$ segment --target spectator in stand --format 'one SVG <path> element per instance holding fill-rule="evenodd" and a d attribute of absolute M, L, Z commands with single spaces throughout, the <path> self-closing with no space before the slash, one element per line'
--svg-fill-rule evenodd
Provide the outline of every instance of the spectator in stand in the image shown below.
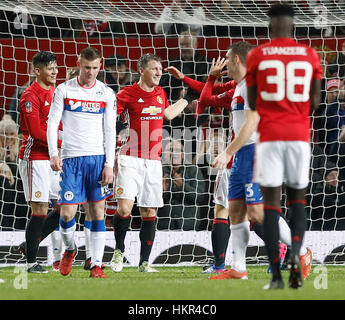
<path fill-rule="evenodd" d="M 337 98 L 339 94 L 339 90 L 341 83 L 341 81 L 340 80 L 336 78 L 337 79 L 332 79 L 327 82 L 326 91 L 326 103 L 329 104 L 330 104 L 337 100 Z"/>
<path fill-rule="evenodd" d="M 338 179 L 338 169 L 335 163 L 331 162 L 318 145 L 314 144 L 312 148 L 311 170 L 310 175 L 311 182 L 308 187 L 307 198 L 308 209 L 310 218 L 310 223 L 309 230 L 336 230 L 334 229 L 340 230 L 342 218 L 337 222 L 337 226 L 334 225 L 337 214 L 342 212 L 345 203 L 344 201 L 344 197 L 337 192 L 340 186 Z M 341 217 L 345 217 L 343 213 Z"/>
<path fill-rule="evenodd" d="M 29 80 L 22 86 L 17 87 L 12 97 L 12 98 L 8 112 L 8 113 L 17 124 L 20 125 L 19 108 L 19 103 L 21 96 L 27 87 L 29 87 L 35 79 L 35 75 L 33 71 L 33 67 L 31 63 L 30 65 Z"/>
<path fill-rule="evenodd" d="M 336 58 L 329 64 L 328 69 L 330 74 L 334 76 L 338 77 L 342 79 L 345 78 L 345 41 L 343 41 L 341 49 L 341 52 L 339 52 Z"/>
<path fill-rule="evenodd" d="M 181 142 L 173 140 L 167 144 L 163 157 L 163 192 L 164 206 L 158 212 L 158 229 L 181 230 L 198 230 L 200 222 L 200 210 L 202 206 L 208 206 L 208 197 L 206 180 L 199 168 L 192 164 L 187 163 L 184 159 L 184 148 Z"/>
<path fill-rule="evenodd" d="M 200 55 L 197 50 L 198 46 L 198 39 L 195 34 L 186 31 L 181 33 L 179 37 L 179 41 L 180 55 L 172 58 L 168 60 L 169 67 L 174 67 L 179 70 L 185 75 L 193 79 L 200 81 L 204 81 L 208 71 L 208 63 L 205 56 Z M 173 77 L 168 73 L 163 75 L 160 83 L 166 92 L 169 98 L 173 101 L 177 101 L 180 96 L 180 92 L 183 88 L 182 82 L 174 77 Z"/>
<path fill-rule="evenodd" d="M 108 86 L 113 89 L 116 94 L 122 87 L 130 85 L 139 80 L 139 76 L 137 73 L 133 73 L 129 68 L 127 68 L 126 62 L 126 58 L 120 54 L 115 56 L 111 56 L 106 58 L 104 63 L 105 75 L 105 81 Z"/>
<path fill-rule="evenodd" d="M 15 184 L 15 180 L 10 168 L 5 162 L 0 162 L 0 224 L 1 230 L 8 230 L 13 231 L 14 225 L 14 216 L 13 212 L 15 204 L 14 199 L 15 201 L 15 194 L 16 192 L 14 182 Z"/>
<path fill-rule="evenodd" d="M 17 162 L 19 150 L 19 141 L 17 124 L 13 121 L 9 115 L 4 115 L 0 123 L 0 225 L 7 230 L 21 229 L 25 229 L 26 220 L 29 209 L 25 200 L 24 195 L 22 182 L 17 171 Z"/>
<path fill-rule="evenodd" d="M 337 164 L 339 152 L 339 147 L 338 138 L 342 127 L 345 126 L 345 103 L 343 95 L 339 96 L 339 89 L 340 81 L 335 81 L 336 79 L 328 81 L 327 86 L 327 101 L 328 103 L 324 114 L 325 116 L 326 141 L 326 153 L 331 156 L 331 161 Z M 344 90 L 345 85 L 341 84 L 341 89 Z M 333 91 L 333 86 L 334 84 L 336 89 Z"/>
<path fill-rule="evenodd" d="M 202 23 L 206 18 L 205 13 L 202 7 L 194 5 L 192 1 L 184 0 L 174 0 L 170 6 L 166 6 L 163 10 L 158 22 L 155 25 L 154 30 L 156 34 L 163 34 L 167 35 L 174 34 L 181 34 L 181 32 L 186 31 L 195 33 L 197 35 L 202 35 L 203 31 Z M 187 23 L 173 23 L 177 20 L 182 20 Z"/>
<path fill-rule="evenodd" d="M 17 174 L 17 159 L 19 152 L 19 148 L 18 141 L 19 143 L 18 132 L 18 128 L 16 123 L 12 119 L 4 117 L 0 122 L 0 160 L 6 163 L 10 168 L 13 175 L 16 176 Z"/>
<path fill-rule="evenodd" d="M 334 133 L 338 134 L 334 137 L 338 140 L 333 145 L 330 151 L 332 155 L 333 154 L 337 153 L 338 159 L 336 163 L 339 168 L 339 178 L 341 187 L 344 189 L 345 185 L 345 132 L 345 80 L 341 85 L 339 92 L 338 101 L 337 103 L 338 107 L 338 116 L 336 115 L 332 121 L 334 125 L 338 124 L 337 129 Z M 334 110 L 330 110 L 330 114 L 331 112 Z M 336 106 L 333 107 L 336 108 Z"/>
<path fill-rule="evenodd" d="M 327 89 L 322 92 L 324 97 L 321 101 L 319 109 L 313 111 L 312 115 L 313 117 L 313 140 L 318 142 L 320 147 L 324 148 L 325 143 L 326 141 L 326 137 L 327 131 L 325 127 L 326 126 L 325 121 L 325 115 L 328 104 L 329 105 L 337 99 L 339 92 L 340 80 L 336 78 L 327 81 L 323 86 Z M 326 78 L 321 81 L 325 82 Z"/>

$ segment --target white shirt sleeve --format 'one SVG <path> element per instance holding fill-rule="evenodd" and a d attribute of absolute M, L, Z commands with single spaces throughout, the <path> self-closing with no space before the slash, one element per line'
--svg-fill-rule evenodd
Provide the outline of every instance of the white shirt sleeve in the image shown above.
<path fill-rule="evenodd" d="M 60 122 L 64 108 L 64 84 L 60 84 L 55 90 L 52 103 L 50 109 L 47 125 L 47 135 L 48 149 L 50 158 L 54 156 L 58 156 L 58 130 Z"/>
<path fill-rule="evenodd" d="M 109 88 L 107 94 L 105 111 L 104 116 L 104 146 L 106 159 L 105 166 L 113 168 L 115 159 L 116 137 L 116 125 L 117 109 L 117 105 L 116 96 L 113 90 Z"/>
<path fill-rule="evenodd" d="M 247 95 L 247 90 L 246 81 L 244 78 L 245 84 L 241 87 L 241 91 L 240 93 L 244 101 L 244 110 L 251 110 L 249 106 Z"/>

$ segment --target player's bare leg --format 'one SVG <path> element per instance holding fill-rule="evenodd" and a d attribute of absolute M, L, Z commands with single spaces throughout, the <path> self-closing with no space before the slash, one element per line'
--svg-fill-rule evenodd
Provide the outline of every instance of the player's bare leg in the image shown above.
<path fill-rule="evenodd" d="M 115 249 L 111 263 L 111 269 L 115 272 L 121 272 L 123 268 L 123 263 L 125 247 L 125 239 L 127 231 L 129 227 L 130 222 L 131 212 L 133 208 L 134 202 L 133 200 L 125 199 L 118 199 L 118 209 L 113 218 L 113 223 L 114 235 L 116 244 Z"/>
<path fill-rule="evenodd" d="M 154 242 L 156 227 L 156 212 L 157 212 L 156 208 L 147 208 L 141 207 L 140 210 L 142 222 L 139 236 L 141 244 L 140 257 L 138 272 L 158 272 L 157 270 L 149 266 L 148 261 L 149 263 L 149 258 L 152 248 Z"/>

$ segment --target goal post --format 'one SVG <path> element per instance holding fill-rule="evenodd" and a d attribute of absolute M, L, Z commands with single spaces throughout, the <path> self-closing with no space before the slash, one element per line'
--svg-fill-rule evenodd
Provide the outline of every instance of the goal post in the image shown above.
<path fill-rule="evenodd" d="M 224 55 L 232 43 L 245 40 L 256 46 L 270 39 L 266 13 L 272 1 L 209 0 L 201 1 L 186 1 L 183 13 L 173 0 L 47 0 L 28 0 L 16 1 L 2 0 L 0 4 L 0 120 L 0 143 L 0 264 L 11 264 L 24 262 L 23 258 L 14 252 L 13 248 L 24 240 L 24 231 L 30 215 L 30 209 L 24 199 L 23 189 L 17 167 L 17 154 L 21 141 L 18 104 L 22 92 L 32 80 L 30 62 L 34 54 L 40 50 L 52 51 L 57 55 L 59 69 L 58 84 L 66 80 L 68 69 L 75 66 L 78 54 L 84 47 L 93 46 L 99 49 L 104 59 L 99 77 L 100 81 L 114 81 L 113 87 L 116 92 L 123 86 L 115 82 L 118 77 L 127 77 L 126 83 L 132 83 L 137 79 L 136 64 L 141 55 L 148 52 L 154 53 L 161 57 L 163 66 L 175 65 L 184 68 L 187 75 L 202 81 L 206 80 L 211 59 Z M 324 71 L 321 108 L 312 115 L 313 135 L 313 159 L 307 198 L 308 224 L 306 243 L 315 253 L 315 262 L 345 263 L 345 178 L 343 174 L 345 166 L 342 142 L 334 141 L 334 132 L 340 133 L 343 115 L 341 105 L 345 109 L 345 60 L 345 5 L 343 0 L 316 1 L 291 1 L 296 12 L 294 37 L 300 42 L 315 47 L 320 56 Z M 210 232 L 214 215 L 213 189 L 215 181 L 215 172 L 210 169 L 210 162 L 217 152 L 225 147 L 231 128 L 228 114 L 209 108 L 197 118 L 191 105 L 180 117 L 164 124 L 163 137 L 163 167 L 170 179 L 164 192 L 165 207 L 158 211 L 157 234 L 152 256 L 152 262 L 164 265 L 171 264 L 199 264 L 208 263 L 212 257 Z M 181 142 L 185 163 L 182 174 L 189 174 L 184 180 L 183 189 L 176 188 L 169 166 L 173 156 L 164 149 L 173 138 Z M 126 258 L 129 263 L 135 265 L 139 250 L 138 230 L 141 222 L 136 206 L 132 213 L 131 229 L 127 238 Z M 249 263 L 267 263 L 262 240 L 252 232 L 247 254 Z M 188 59 L 181 57 L 181 37 L 174 31 L 183 32 L 184 25 L 188 25 L 187 29 L 196 34 L 197 48 Z M 187 87 L 164 72 L 161 83 L 171 102 L 175 101 Z M 111 226 L 112 216 L 116 210 L 116 202 L 108 201 L 106 210 L 107 226 L 107 243 L 105 262 L 109 261 L 115 244 Z M 80 253 L 77 257 L 77 262 L 83 262 L 83 228 L 84 214 L 81 207 L 78 211 L 77 236 L 76 242 Z M 17 126 L 16 145 L 6 145 L 7 125 L 3 125 L 6 118 L 14 121 Z M 50 237 L 43 241 L 40 255 L 43 262 L 51 263 Z M 126 68 L 116 72 L 111 68 L 120 65 L 123 60 Z M 328 115 L 327 111 L 335 108 L 337 102 L 340 109 Z M 282 207 L 288 220 L 286 206 L 283 200 Z M 338 175 L 338 183 L 333 182 L 335 171 Z M 334 153 L 328 153 L 331 146 Z M 229 264 L 230 254 L 226 256 Z"/>

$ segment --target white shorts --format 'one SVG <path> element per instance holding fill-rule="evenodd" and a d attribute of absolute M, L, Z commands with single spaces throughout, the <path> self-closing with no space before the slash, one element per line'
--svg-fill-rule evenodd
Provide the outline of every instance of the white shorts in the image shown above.
<path fill-rule="evenodd" d="M 58 198 L 59 184 L 59 172 L 56 172 L 51 169 L 49 160 L 36 160 L 26 161 L 19 158 L 19 171 L 23 184 L 24 193 L 26 201 L 39 202 L 49 202 L 49 200 Z"/>
<path fill-rule="evenodd" d="M 223 206 L 224 208 L 228 208 L 229 207 L 228 200 L 228 189 L 229 173 L 229 169 L 223 169 L 225 170 L 220 170 L 218 171 L 214 186 L 214 202 L 215 204 Z"/>
<path fill-rule="evenodd" d="M 264 187 L 276 187 L 280 186 L 284 183 L 289 187 L 296 189 L 302 189 L 307 187 L 309 183 L 309 175 L 311 156 L 311 148 L 309 143 L 301 141 L 267 141 L 256 145 L 256 154 L 254 174 L 254 180 Z"/>
<path fill-rule="evenodd" d="M 118 170 L 115 180 L 115 186 L 114 193 L 116 199 L 120 199 L 135 200 L 136 197 L 138 207 L 143 207 L 156 208 L 163 207 L 164 203 L 163 204 L 162 169 L 161 161 L 146 159 L 123 155 L 119 155 L 117 160 Z"/>

